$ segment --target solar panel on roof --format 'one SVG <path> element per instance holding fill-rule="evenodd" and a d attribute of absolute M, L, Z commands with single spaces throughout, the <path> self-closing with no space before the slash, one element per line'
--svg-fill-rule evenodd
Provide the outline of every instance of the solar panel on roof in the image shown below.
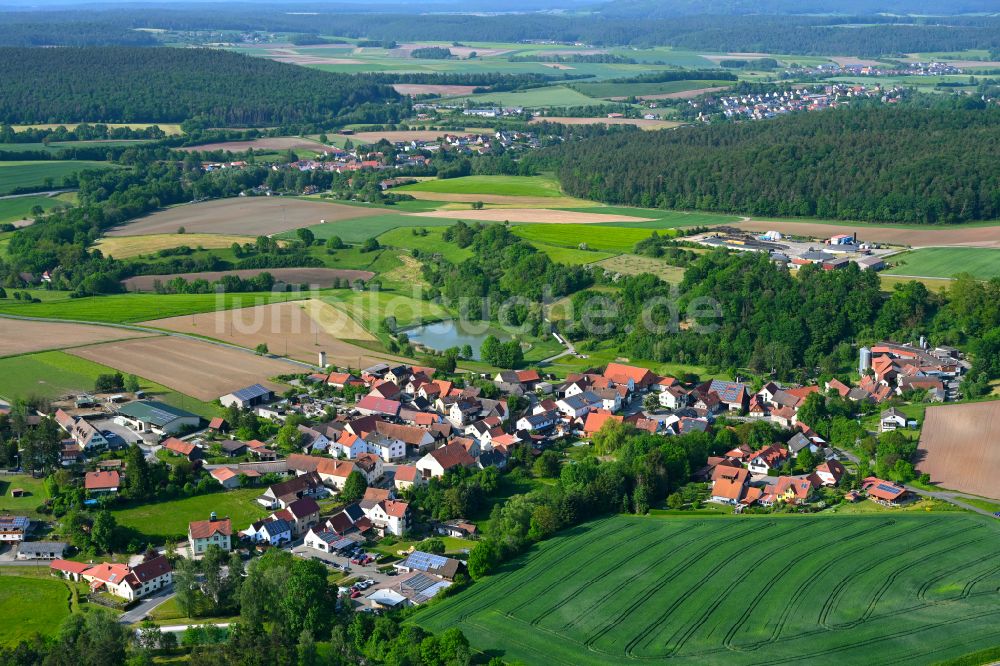
<path fill-rule="evenodd" d="M 439 555 L 417 551 L 415 551 L 408 556 L 406 566 L 423 570 L 443 567 L 447 562 L 447 558 Z"/>
<path fill-rule="evenodd" d="M 878 484 L 877 488 L 883 492 L 894 493 L 898 493 L 903 489 L 885 484 Z"/>
<path fill-rule="evenodd" d="M 233 396 L 241 400 L 248 400 L 265 395 L 270 394 L 269 390 L 258 384 L 256 384 L 233 392 Z"/>

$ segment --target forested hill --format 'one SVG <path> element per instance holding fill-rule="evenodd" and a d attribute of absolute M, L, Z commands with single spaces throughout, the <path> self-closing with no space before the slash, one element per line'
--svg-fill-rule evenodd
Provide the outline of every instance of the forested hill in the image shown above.
<path fill-rule="evenodd" d="M 347 75 L 330 73 L 217 50 L 198 49 L 118 47 L 0 48 L 0 62 L 4 63 L 3 83 L 0 87 L 0 123 L 99 122 L 180 122 L 197 116 L 209 123 L 222 126 L 285 124 L 330 120 L 367 102 L 381 103 L 399 97 L 391 88 Z"/>
<path fill-rule="evenodd" d="M 861 220 L 926 223 L 947 223 L 1000 218 L 1000 110 L 948 110 L 882 107 L 795 114 L 764 121 L 704 126 L 659 132 L 611 135 L 563 145 L 546 157 L 554 163 L 563 188 L 572 195 L 618 204 L 725 211 L 753 215 L 807 216 Z"/>

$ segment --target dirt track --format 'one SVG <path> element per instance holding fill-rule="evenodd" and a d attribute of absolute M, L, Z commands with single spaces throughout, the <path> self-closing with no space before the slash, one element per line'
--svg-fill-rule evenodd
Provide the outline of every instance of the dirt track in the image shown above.
<path fill-rule="evenodd" d="M 123 330 L 107 327 L 78 324 L 16 320 L 0 318 L 0 357 L 40 351 L 58 349 L 124 339 L 148 337 L 152 334 Z"/>
<path fill-rule="evenodd" d="M 853 226 L 849 223 L 833 224 L 791 221 L 773 221 L 753 219 L 728 225 L 752 231 L 766 231 L 770 230 L 818 238 L 828 238 L 837 234 L 857 233 L 859 240 L 921 247 L 966 246 L 1000 248 L 1000 226 L 978 227 L 957 225 L 945 227 L 932 227 L 928 225 L 929 229 L 908 229 L 889 226 L 871 226 L 859 225 Z"/>
<path fill-rule="evenodd" d="M 1000 500 L 1000 435 L 1000 401 L 973 404 L 936 406 L 927 408 L 918 450 L 917 472 L 929 474 L 933 483 L 942 487 Z"/>
<path fill-rule="evenodd" d="M 323 220 L 330 222 L 384 214 L 384 210 L 282 197 L 237 197 L 178 206 L 156 212 L 110 231 L 107 236 L 133 236 L 153 234 L 175 234 L 181 226 L 189 233 L 235 234 L 252 236 L 277 234 L 281 232 L 318 224 Z"/>
<path fill-rule="evenodd" d="M 68 352 L 77 356 L 143 377 L 200 400 L 210 401 L 235 390 L 257 383 L 276 389 L 282 386 L 266 380 L 270 377 L 295 371 L 288 363 L 203 342 L 177 337 L 164 336 L 144 339 L 114 342 L 75 349 Z"/>
<path fill-rule="evenodd" d="M 201 279 L 213 282 L 225 275 L 235 275 L 244 279 L 266 272 L 271 274 L 277 282 L 295 285 L 305 284 L 322 288 L 332 287 L 335 280 L 347 280 L 352 283 L 358 279 L 366 281 L 372 278 L 375 274 L 369 271 L 321 268 L 275 268 L 271 269 L 246 269 L 227 271 L 138 276 L 126 279 L 123 283 L 128 291 L 150 291 L 154 289 L 154 283 L 158 280 L 164 284 L 173 278 L 180 277 L 190 281 Z"/>

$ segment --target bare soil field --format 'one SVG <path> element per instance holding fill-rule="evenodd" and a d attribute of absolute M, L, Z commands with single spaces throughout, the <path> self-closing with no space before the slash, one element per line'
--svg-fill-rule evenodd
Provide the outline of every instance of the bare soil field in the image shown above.
<path fill-rule="evenodd" d="M 255 236 L 269 235 L 318 224 L 323 220 L 330 222 L 385 214 L 383 210 L 281 197 L 238 197 L 178 206 L 157 212 L 112 230 L 105 235 L 113 237 L 176 233 L 180 227 L 191 233 L 236 234 Z"/>
<path fill-rule="evenodd" d="M 163 249 L 168 249 L 183 246 L 195 248 L 214 249 L 230 248 L 233 242 L 240 244 L 251 243 L 256 239 L 252 236 L 209 234 L 155 234 L 151 235 L 106 237 L 99 239 L 95 248 L 100 249 L 105 256 L 112 256 L 118 259 L 122 259 L 145 254 L 151 254 Z M 279 241 L 280 246 L 285 242 Z"/>
<path fill-rule="evenodd" d="M 133 277 L 122 281 L 128 291 L 152 291 L 157 280 L 163 283 L 177 277 L 190 281 L 201 279 L 213 282 L 225 275 L 235 275 L 244 279 L 256 276 L 264 272 L 270 273 L 276 281 L 294 285 L 308 285 L 320 288 L 328 288 L 333 286 L 335 280 L 347 280 L 352 283 L 356 280 L 367 281 L 375 275 L 371 271 L 321 268 L 274 268 L 272 269 L 244 269 L 228 271 L 204 272 L 161 275 L 146 275 Z"/>
<path fill-rule="evenodd" d="M 168 336 L 160 336 L 155 338 L 114 342 L 69 350 L 70 354 L 112 367 L 125 373 L 135 374 L 201 400 L 210 401 L 235 390 L 257 383 L 278 390 L 282 385 L 268 381 L 268 377 L 295 371 L 295 367 L 285 362 L 200 341 Z"/>
<path fill-rule="evenodd" d="M 0 357 L 79 346 L 125 339 L 148 337 L 152 334 L 109 327 L 75 324 L 17 320 L 0 318 Z"/>
<path fill-rule="evenodd" d="M 305 301 L 294 301 L 240 309 L 169 318 L 144 322 L 143 325 L 184 333 L 204 336 L 251 349 L 265 342 L 272 354 L 316 364 L 319 351 L 325 351 L 329 362 L 338 366 L 364 367 L 386 359 L 406 361 L 400 357 L 374 353 L 345 340 L 373 340 L 372 336 L 347 315 L 324 303 L 315 304 Z M 289 366 L 281 364 L 283 371 L 271 372 L 269 376 L 288 371 Z"/>
<path fill-rule="evenodd" d="M 458 211 L 434 211 L 423 213 L 412 213 L 413 216 L 433 217 L 481 221 L 541 223 L 556 224 L 607 223 L 612 222 L 647 222 L 647 218 L 613 214 L 585 213 L 567 210 L 535 208 L 503 208 L 497 209 Z"/>
<path fill-rule="evenodd" d="M 327 147 L 322 144 L 313 140 L 296 137 L 274 137 L 270 138 L 262 138 L 246 141 L 223 142 L 184 147 L 180 149 L 186 152 L 223 150 L 233 152 L 243 152 L 252 148 L 256 151 L 269 150 L 295 150 L 302 149 L 320 151 Z"/>
<path fill-rule="evenodd" d="M 643 129 L 655 130 L 672 128 L 684 124 L 679 122 L 654 119 L 610 118 L 584 118 L 570 117 L 536 116 L 529 123 L 536 123 L 549 122 L 570 125 L 591 125 L 595 124 L 616 125 L 634 125 Z"/>
<path fill-rule="evenodd" d="M 1000 401 L 971 404 L 934 406 L 927 409 L 918 447 L 918 472 L 929 474 L 933 483 L 945 488 L 1000 500 L 1000 449 Z"/>
<path fill-rule="evenodd" d="M 637 99 L 649 100 L 666 99 L 690 99 L 705 94 L 727 90 L 731 86 L 719 86 L 717 87 L 710 87 L 684 91 L 636 96 Z M 611 100 L 616 101 L 622 101 L 628 99 L 627 97 L 612 97 Z"/>
<path fill-rule="evenodd" d="M 454 85 L 415 84 L 392 84 L 397 93 L 404 95 L 426 95 L 457 96 L 472 95 L 476 86 Z"/>
<path fill-rule="evenodd" d="M 941 247 L 958 246 L 1000 248 L 1000 226 L 978 227 L 957 225 L 945 228 L 939 227 L 924 229 L 897 228 L 886 226 L 851 225 L 850 223 L 834 224 L 787 221 L 774 221 L 752 219 L 731 225 L 745 230 L 758 231 L 775 230 L 781 232 L 819 238 L 828 238 L 833 235 L 858 232 L 858 240 L 905 245 L 916 247 Z"/>

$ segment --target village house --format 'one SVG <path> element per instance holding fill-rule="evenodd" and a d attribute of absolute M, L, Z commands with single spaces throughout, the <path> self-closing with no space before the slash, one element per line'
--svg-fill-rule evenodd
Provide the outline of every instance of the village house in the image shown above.
<path fill-rule="evenodd" d="M 406 534 L 410 528 L 411 513 L 409 505 L 405 502 L 396 500 L 386 499 L 377 503 L 364 513 L 370 520 L 376 532 L 383 536 L 387 535 L 402 536 Z"/>
<path fill-rule="evenodd" d="M 895 408 L 892 408 L 882 411 L 880 418 L 880 432 L 888 432 L 893 431 L 899 428 L 905 428 L 907 424 L 907 420 L 904 414 Z"/>
<path fill-rule="evenodd" d="M 747 460 L 747 469 L 753 474 L 762 475 L 766 475 L 772 470 L 782 467 L 788 459 L 788 450 L 777 444 L 771 444 L 750 455 Z"/>
<path fill-rule="evenodd" d="M 604 372 L 603 376 L 618 385 L 624 385 L 628 387 L 630 391 L 646 391 L 658 378 L 650 370 L 618 363 L 609 363 Z"/>
<path fill-rule="evenodd" d="M 85 473 L 84 484 L 85 489 L 89 495 L 117 494 L 120 486 L 120 476 L 118 471 L 93 471 Z"/>
<path fill-rule="evenodd" d="M 382 479 L 384 475 L 383 461 L 379 456 L 371 453 L 363 453 L 354 462 L 355 469 L 365 476 L 366 481 L 369 485 L 373 485 Z"/>
<path fill-rule="evenodd" d="M 219 467 L 213 469 L 209 472 L 213 479 L 220 483 L 227 490 L 239 488 L 241 484 L 240 473 L 229 467 Z"/>
<path fill-rule="evenodd" d="M 478 537 L 478 529 L 475 524 L 465 520 L 459 519 L 453 519 L 436 525 L 434 529 L 437 534 L 444 536 L 449 536 L 455 538 L 470 539 L 474 539 Z"/>
<path fill-rule="evenodd" d="M 228 517 L 220 519 L 213 513 L 208 521 L 194 521 L 190 523 L 188 532 L 189 546 L 192 557 L 197 559 L 203 555 L 210 546 L 214 545 L 227 552 L 232 551 L 232 526 L 231 521 Z"/>
<path fill-rule="evenodd" d="M 136 600 L 168 586 L 173 582 L 172 569 L 166 557 L 159 555 L 132 567 L 128 564 L 114 563 L 102 563 L 85 570 L 78 576 L 89 583 L 92 592 L 105 592 L 129 601 Z M 57 560 L 49 566 L 58 571 Z"/>
<path fill-rule="evenodd" d="M 876 477 L 866 477 L 862 484 L 862 488 L 866 493 L 869 499 L 880 504 L 893 507 L 898 506 L 912 498 L 912 494 L 902 486 L 890 481 L 883 480 Z"/>
<path fill-rule="evenodd" d="M 204 454 L 202 450 L 193 443 L 171 437 L 163 442 L 163 448 L 171 454 L 184 457 L 193 462 L 204 458 Z"/>
<path fill-rule="evenodd" d="M 423 483 L 423 478 L 414 465 L 401 465 L 396 468 L 393 480 L 393 485 L 396 490 L 403 491 L 408 489 L 419 483 Z"/>
<path fill-rule="evenodd" d="M 423 479 L 442 477 L 447 471 L 458 467 L 472 467 L 476 466 L 476 461 L 460 443 L 450 443 L 442 447 L 429 452 L 416 462 L 416 468 Z"/>
<path fill-rule="evenodd" d="M 286 507 L 276 512 L 273 517 L 278 519 L 287 521 L 291 526 L 292 536 L 301 536 L 319 521 L 320 507 L 312 497 L 304 497 L 291 503 Z"/>
<path fill-rule="evenodd" d="M 307 470 L 295 477 L 269 487 L 257 501 L 268 509 L 283 508 L 292 502 L 303 497 L 321 497 L 327 493 L 323 481 L 315 470 Z"/>
<path fill-rule="evenodd" d="M 107 440 L 100 431 L 84 419 L 75 419 L 59 408 L 55 413 L 54 418 L 59 426 L 63 428 L 83 451 L 89 454 L 106 449 L 109 444 Z"/>
<path fill-rule="evenodd" d="M 825 486 L 837 486 L 840 482 L 847 474 L 847 470 L 838 460 L 831 458 L 822 463 L 816 467 L 815 474 L 820 483 Z"/>
<path fill-rule="evenodd" d="M 666 409 L 675 410 L 688 406 L 688 393 L 682 387 L 674 385 L 664 388 L 658 395 L 659 404 Z"/>
<path fill-rule="evenodd" d="M 464 567 L 461 561 L 441 555 L 433 554 L 415 550 L 403 560 L 394 564 L 394 568 L 400 573 L 409 573 L 415 571 L 428 573 L 452 582 L 456 576 Z"/>
<path fill-rule="evenodd" d="M 31 542 L 21 542 L 17 549 L 16 560 L 55 560 L 64 556 L 68 548 L 67 544 L 63 542 L 47 541 L 35 541 Z"/>
<path fill-rule="evenodd" d="M 276 546 L 292 541 L 292 527 L 290 522 L 279 518 L 272 517 L 252 523 L 247 529 L 242 531 L 241 535 L 254 543 L 266 543 L 272 546 Z"/>
<path fill-rule="evenodd" d="M 740 503 L 743 499 L 749 483 L 749 473 L 747 469 L 719 465 L 713 473 L 713 484 L 710 497 L 711 501 L 721 503 L 736 505 Z"/>

